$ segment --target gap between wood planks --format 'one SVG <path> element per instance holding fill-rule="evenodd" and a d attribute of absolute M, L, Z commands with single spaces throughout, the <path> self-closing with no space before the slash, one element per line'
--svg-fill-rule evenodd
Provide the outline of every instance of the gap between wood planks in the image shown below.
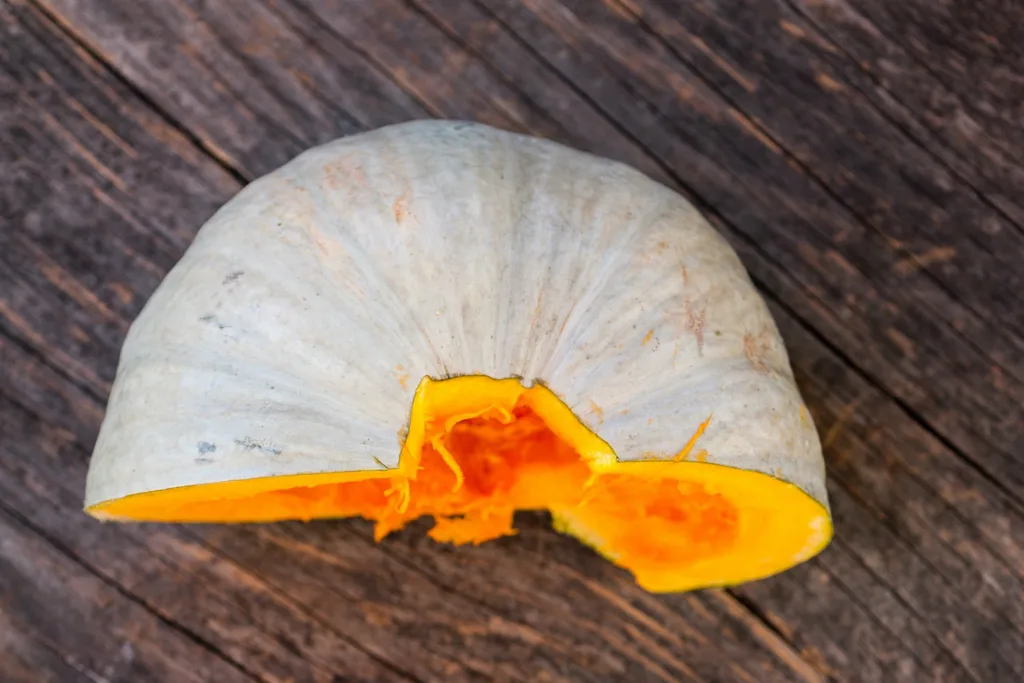
<path fill-rule="evenodd" d="M 927 431 L 934 436 L 950 450 L 965 458 L 967 457 L 936 433 L 920 416 L 912 411 L 903 403 L 897 399 L 889 392 L 875 382 L 872 378 L 861 373 L 861 376 L 870 384 L 879 389 L 884 394 L 895 401 L 905 412 L 913 418 L 915 422 L 921 425 Z M 216 156 L 212 154 L 210 150 L 203 146 L 201 141 L 197 137 L 190 135 L 187 129 L 179 124 L 171 118 L 165 116 L 166 120 L 180 130 L 186 137 L 190 137 L 193 143 L 200 145 L 207 154 L 213 156 L 217 160 Z M 852 368 L 856 371 L 860 370 L 852 363 L 850 359 L 837 352 L 837 355 L 841 358 Z M 808 331 L 817 336 L 813 329 L 810 325 L 806 323 L 803 319 L 796 317 L 796 318 Z M 235 170 L 234 176 L 242 177 L 243 181 L 242 173 L 229 164 L 226 168 Z M 820 337 L 818 339 L 828 346 L 834 353 L 838 350 L 831 346 L 827 341 Z M 141 97 L 145 97 L 144 93 L 141 93 L 129 83 L 126 84 L 133 89 L 132 90 Z M 152 103 L 147 103 L 164 116 L 166 112 L 160 112 L 159 108 L 152 105 Z M 616 126 L 623 134 L 628 136 L 629 134 L 620 127 Z M 711 209 L 704 202 L 701 207 L 706 210 Z M 758 283 L 762 285 L 762 290 L 765 291 L 762 283 Z M 607 116 L 603 111 L 601 114 Z M 107 67 L 111 68 L 108 63 Z M 613 125 L 616 122 L 612 121 Z M 690 195 L 693 195 L 692 190 Z M 776 300 L 777 303 L 782 304 Z"/>

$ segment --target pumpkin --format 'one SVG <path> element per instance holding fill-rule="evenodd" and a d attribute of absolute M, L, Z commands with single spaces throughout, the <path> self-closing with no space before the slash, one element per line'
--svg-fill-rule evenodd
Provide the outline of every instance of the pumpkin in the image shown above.
<path fill-rule="evenodd" d="M 640 585 L 655 592 L 740 583 L 779 572 L 820 552 L 832 535 L 819 439 L 793 380 L 787 356 L 773 319 L 732 249 L 684 198 L 626 166 L 545 141 L 461 122 L 425 121 L 392 126 L 318 146 L 246 187 L 211 218 L 144 307 L 128 333 L 87 479 L 86 511 L 104 521 L 253 522 L 358 516 L 374 521 L 377 539 L 423 515 L 434 516 L 431 538 L 456 544 L 477 543 L 514 533 L 515 510 L 549 510 L 557 527 L 633 573 Z"/>

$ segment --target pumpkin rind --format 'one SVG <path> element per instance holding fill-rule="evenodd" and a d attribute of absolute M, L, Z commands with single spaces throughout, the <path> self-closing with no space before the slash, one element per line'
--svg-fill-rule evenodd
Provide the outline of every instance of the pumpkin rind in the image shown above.
<path fill-rule="evenodd" d="M 765 474 L 798 487 L 827 511 L 823 461 L 817 433 L 795 386 L 782 341 L 768 310 L 732 249 L 685 199 L 634 170 L 557 144 L 468 123 L 427 121 L 392 126 L 319 146 L 245 188 L 201 228 L 193 244 L 153 295 L 128 334 L 87 480 L 86 507 L 155 490 L 256 478 L 350 472 L 383 474 L 397 468 L 419 379 L 469 375 L 542 381 L 624 462 L 651 459 L 672 460 L 704 424 L 688 459 Z"/>

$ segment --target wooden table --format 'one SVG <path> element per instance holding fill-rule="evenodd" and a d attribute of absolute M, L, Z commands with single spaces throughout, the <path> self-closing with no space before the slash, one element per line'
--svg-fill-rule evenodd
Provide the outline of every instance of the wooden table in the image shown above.
<path fill-rule="evenodd" d="M 1024 162 L 1024 4 L 1010 0 L 377 0 L 0 0 L 0 681 L 164 681 L 396 681 L 1007 682 L 1024 680 Z M 309 146 L 383 124 L 422 117 L 465 118 L 552 138 L 627 162 L 688 195 L 735 246 L 775 314 L 824 444 L 837 537 L 824 555 L 779 577 L 730 590 L 655 597 L 636 589 L 629 577 L 532 515 L 521 516 L 519 537 L 457 550 L 425 540 L 422 525 L 375 545 L 365 522 L 199 527 L 101 525 L 80 512 L 86 467 L 127 326 L 207 217 L 242 186 Z"/>

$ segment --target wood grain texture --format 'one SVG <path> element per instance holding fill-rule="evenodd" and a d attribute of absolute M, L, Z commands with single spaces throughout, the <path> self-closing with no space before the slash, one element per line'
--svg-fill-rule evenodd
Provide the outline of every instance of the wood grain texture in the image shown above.
<path fill-rule="evenodd" d="M 1022 6 L 1015 2 L 974 3 L 958 0 L 937 5 L 915 2 L 896 5 L 872 1 L 862 2 L 795 0 L 792 7 L 806 16 L 834 46 L 834 50 L 865 83 L 865 91 L 911 131 L 921 142 L 963 176 L 964 181 L 1012 218 L 1017 226 L 1024 224 L 1020 191 L 1024 177 L 1021 154 L 1021 80 Z"/>
<path fill-rule="evenodd" d="M 0 514 L 0 620 L 5 625 L 3 679 L 39 680 L 40 673 L 57 675 L 56 680 L 95 680 L 250 681 L 255 678 L 194 641 L 90 572 L 4 509 Z M 28 647 L 18 647 L 19 642 L 28 642 Z"/>
<path fill-rule="evenodd" d="M 126 0 L 2 0 L 0 15 L 0 540 L 0 670 L 17 680 L 124 680 L 977 681 L 1016 680 L 1024 675 L 1024 491 L 1020 458 L 1024 427 L 1024 310 L 1017 266 L 1024 254 L 1019 201 L 1021 144 L 1012 32 L 987 18 L 969 31 L 978 44 L 945 28 L 965 8 L 834 0 L 523 2 L 244 0 L 141 2 Z M 352 521 L 244 527 L 105 526 L 78 513 L 87 462 L 126 327 L 201 223 L 245 181 L 272 169 L 307 146 L 369 127 L 425 116 L 466 118 L 553 138 L 630 163 L 690 196 L 734 244 L 773 309 L 825 446 L 838 539 L 821 557 L 787 574 L 731 591 L 654 598 L 577 543 L 550 532 L 543 517 L 523 516 L 518 537 L 465 550 L 435 545 L 414 528 L 375 546 L 366 525 Z M 58 595 L 70 614 L 91 614 L 93 595 L 109 596 L 103 630 L 76 616 L 61 622 L 44 596 L 46 577 L 66 577 Z M 126 641 L 139 668 L 126 674 L 115 666 Z M 215 678 L 163 667 L 180 656 Z"/>

